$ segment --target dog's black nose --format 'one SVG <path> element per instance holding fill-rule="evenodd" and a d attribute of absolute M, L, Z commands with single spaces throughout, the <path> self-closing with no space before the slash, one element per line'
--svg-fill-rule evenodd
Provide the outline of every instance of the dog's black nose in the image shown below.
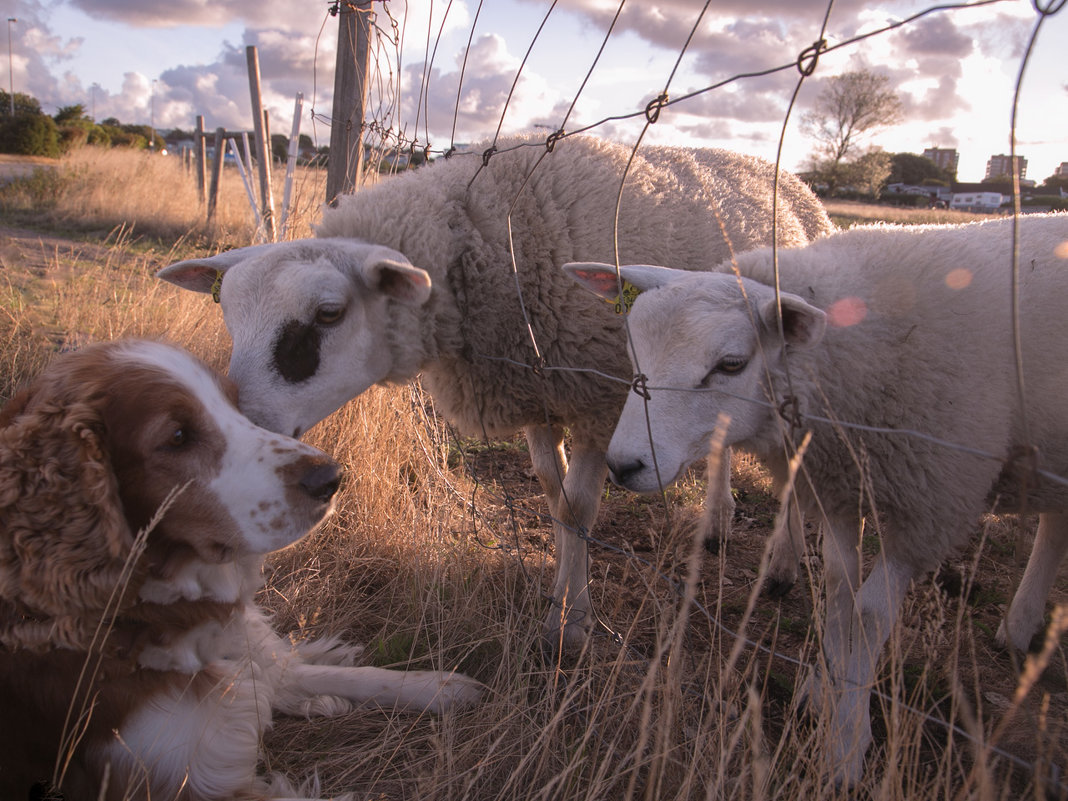
<path fill-rule="evenodd" d="M 307 469 L 300 480 L 300 486 L 308 495 L 317 500 L 325 502 L 330 500 L 338 490 L 341 478 L 341 471 L 338 465 L 332 461 L 318 463 Z"/>

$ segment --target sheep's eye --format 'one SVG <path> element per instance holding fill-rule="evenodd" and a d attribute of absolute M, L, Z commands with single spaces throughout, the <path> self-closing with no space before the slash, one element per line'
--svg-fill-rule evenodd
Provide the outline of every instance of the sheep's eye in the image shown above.
<path fill-rule="evenodd" d="M 325 306 L 319 308 L 316 313 L 315 320 L 316 324 L 323 326 L 329 326 L 337 324 L 343 316 L 344 312 L 344 308 L 340 306 Z"/>
<path fill-rule="evenodd" d="M 748 363 L 746 358 L 738 356 L 727 356 L 720 360 L 705 376 L 700 383 L 699 387 L 706 388 L 710 385 L 713 378 L 716 374 L 731 375 L 738 374 L 744 370 Z"/>
<path fill-rule="evenodd" d="M 713 371 L 728 374 L 735 374 L 741 372 L 747 365 L 747 361 L 744 357 L 728 356 L 721 360 Z"/>

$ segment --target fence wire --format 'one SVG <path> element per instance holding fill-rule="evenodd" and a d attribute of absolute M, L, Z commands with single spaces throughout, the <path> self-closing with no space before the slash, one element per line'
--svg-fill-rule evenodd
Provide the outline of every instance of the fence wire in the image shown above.
<path fill-rule="evenodd" d="M 632 162 L 649 130 L 666 114 L 701 96 L 775 74 L 796 71 L 798 77 L 782 120 L 775 162 L 776 186 L 790 116 L 805 80 L 818 72 L 821 58 L 832 52 L 859 48 L 867 41 L 913 25 L 932 15 L 964 15 L 972 10 L 1021 0 L 980 0 L 932 5 L 906 17 L 837 42 L 828 42 L 827 28 L 834 15 L 834 0 L 829 0 L 821 19 L 813 20 L 813 41 L 790 59 L 765 68 L 738 73 L 680 95 L 671 94 L 681 64 L 712 2 L 694 3 L 694 22 L 665 80 L 647 91 L 648 102 L 638 98 L 627 107 L 588 123 L 571 124 L 576 108 L 599 64 L 628 0 L 621 0 L 590 59 L 587 71 L 563 114 L 543 141 L 497 146 L 507 125 L 511 100 L 550 18 L 559 11 L 557 0 L 550 1 L 516 71 L 489 144 L 479 152 L 462 149 L 456 135 L 464 87 L 470 73 L 468 58 L 481 21 L 484 3 L 480 0 L 469 24 L 448 141 L 432 141 L 429 100 L 434 90 L 434 65 L 453 3 L 445 3 L 436 31 L 428 17 L 425 49 L 415 61 L 422 64 L 420 83 L 415 91 L 402 86 L 407 17 L 395 14 L 395 7 L 408 5 L 376 1 L 373 5 L 374 36 L 365 139 L 380 158 L 481 158 L 473 183 L 490 161 L 518 148 L 544 148 L 515 195 L 508 213 L 508 232 L 512 231 L 512 212 L 533 173 L 561 141 L 580 134 L 595 134 L 618 122 L 638 121 L 642 124 L 630 150 Z M 987 452 L 965 443 L 947 441 L 934 432 L 879 426 L 807 413 L 799 417 L 795 408 L 791 426 L 822 426 L 914 440 L 1003 463 L 1006 455 Z M 1028 407 L 1020 333 L 1018 221 L 1021 213 L 1019 175 L 1014 175 L 1013 243 L 1011 261 L 1013 343 L 1020 422 L 1028 445 L 1034 447 L 1023 411 Z M 1011 164 L 1016 164 L 1017 110 L 1024 87 L 1024 76 L 1046 21 L 1063 11 L 1066 0 L 1031 0 L 1035 19 L 1019 61 L 1008 131 Z M 546 364 L 517 279 L 516 288 L 535 360 L 531 363 L 475 351 L 472 358 L 503 362 L 522 370 L 581 372 L 627 386 L 633 381 L 592 368 Z M 474 495 L 484 493 L 510 511 L 514 546 L 499 538 L 491 547 L 514 555 L 526 574 L 519 539 L 518 513 L 535 514 L 549 522 L 548 515 L 519 507 L 509 494 L 496 495 L 483 476 L 471 471 L 476 488 L 471 497 L 460 495 L 473 520 L 481 515 Z M 691 596 L 692 606 L 723 634 L 750 649 L 807 671 L 814 666 L 726 627 L 707 607 Z M 901 707 L 973 743 L 978 748 L 1034 773 L 1037 767 L 952 723 L 894 700 Z M 605 541 L 584 530 L 573 532 L 588 544 L 641 564 L 681 599 L 687 590 L 684 584 L 660 571 L 654 562 Z M 772 206 L 773 264 L 776 298 L 780 292 L 776 229 L 778 192 Z M 735 399 L 777 411 L 782 410 L 785 398 L 756 399 L 731 395 Z M 402 93 L 416 95 L 414 120 L 402 119 Z M 1036 475 L 1068 487 L 1068 478 L 1035 466 Z M 616 234 L 623 189 L 631 166 L 628 161 L 615 201 Z M 719 392 L 723 390 L 646 386 L 647 391 Z M 1068 791 L 1056 765 L 1051 779 L 1061 794 Z M 626 643 L 602 620 L 600 628 L 624 648 Z M 313 120 L 329 124 L 329 116 L 312 109 Z M 518 277 L 519 268 L 512 249 L 512 269 Z M 873 694 L 889 702 L 890 697 L 876 690 Z M 424 408 L 419 401 L 412 408 Z"/>

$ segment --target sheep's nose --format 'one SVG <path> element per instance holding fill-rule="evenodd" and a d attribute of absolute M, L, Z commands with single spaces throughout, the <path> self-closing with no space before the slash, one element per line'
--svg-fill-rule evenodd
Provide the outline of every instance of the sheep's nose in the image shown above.
<path fill-rule="evenodd" d="M 337 491 L 340 485 L 341 473 L 340 467 L 332 461 L 317 463 L 304 472 L 299 482 L 301 487 L 308 495 L 316 500 L 324 502 L 329 501 Z"/>
<path fill-rule="evenodd" d="M 645 469 L 646 465 L 641 459 L 633 459 L 633 460 L 621 463 L 608 460 L 609 473 L 611 481 L 621 487 L 627 488 L 629 485 L 629 480 Z"/>

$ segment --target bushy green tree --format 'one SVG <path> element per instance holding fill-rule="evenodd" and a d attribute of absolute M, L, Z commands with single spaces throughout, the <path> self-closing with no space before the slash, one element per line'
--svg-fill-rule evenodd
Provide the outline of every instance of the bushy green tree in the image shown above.
<path fill-rule="evenodd" d="M 892 156 L 884 151 L 872 151 L 851 162 L 842 165 L 842 181 L 856 192 L 871 198 L 877 200 L 885 188 L 892 169 Z"/>
<path fill-rule="evenodd" d="M 23 114 L 12 117 L 8 116 L 0 122 L 0 152 L 4 152 L 30 156 L 58 157 L 62 153 L 58 129 L 51 117 L 43 114 Z"/>
<path fill-rule="evenodd" d="M 43 113 L 37 99 L 23 93 L 14 92 L 14 108 L 15 116 L 28 115 L 39 115 Z M 0 89 L 0 117 L 9 117 L 11 113 L 11 94 Z"/>
<path fill-rule="evenodd" d="M 940 168 L 931 160 L 923 156 L 912 153 L 896 153 L 891 155 L 891 170 L 888 179 L 888 183 L 903 183 L 913 185 L 940 185 L 949 186 L 953 180 L 953 175 L 949 172 Z"/>

